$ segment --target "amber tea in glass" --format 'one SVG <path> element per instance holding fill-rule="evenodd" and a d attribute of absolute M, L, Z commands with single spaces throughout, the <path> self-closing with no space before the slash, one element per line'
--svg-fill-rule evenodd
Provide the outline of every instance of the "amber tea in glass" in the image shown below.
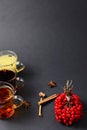
<path fill-rule="evenodd" d="M 15 113 L 15 109 L 19 107 L 23 104 L 23 98 L 21 96 L 15 95 L 14 94 L 15 92 L 13 90 L 13 86 L 11 84 L 4 82 L 0 82 L 0 119 L 5 119 L 10 117 Z M 19 100 L 19 103 L 17 104 L 14 103 L 15 100 Z"/>

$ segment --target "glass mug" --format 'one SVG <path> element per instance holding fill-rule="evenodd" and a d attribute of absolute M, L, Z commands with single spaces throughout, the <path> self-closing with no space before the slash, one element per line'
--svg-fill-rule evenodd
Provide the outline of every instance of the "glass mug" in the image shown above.
<path fill-rule="evenodd" d="M 6 51 L 1 51 L 0 54 L 0 81 L 5 81 L 11 83 L 16 89 L 21 87 L 24 86 L 24 80 L 22 78 L 18 77 L 17 78 L 17 73 L 23 70 L 24 69 L 24 65 L 21 63 L 17 61 L 17 56 L 13 51 L 5 50 Z"/>
<path fill-rule="evenodd" d="M 17 77 L 17 75 L 16 71 L 10 68 L 8 69 L 4 69 L 0 70 L 0 81 L 5 81 L 13 85 L 16 90 L 24 86 L 24 82 L 23 78 L 19 77 Z"/>
<path fill-rule="evenodd" d="M 4 51 L 0 51 L 0 69 L 7 69 L 11 68 L 15 69 L 17 73 L 21 71 L 25 68 L 24 64 L 19 61 L 18 62 L 18 57 L 16 53 L 12 51 L 8 50 L 2 50 Z"/>
<path fill-rule="evenodd" d="M 4 82 L 0 82 L 0 119 L 6 119 L 11 117 L 11 115 L 12 117 L 15 112 L 15 109 L 18 108 L 23 105 L 24 100 L 21 96 L 17 95 L 14 95 L 15 93 L 13 86 L 11 84 Z M 17 103 L 14 103 L 15 102 Z"/>

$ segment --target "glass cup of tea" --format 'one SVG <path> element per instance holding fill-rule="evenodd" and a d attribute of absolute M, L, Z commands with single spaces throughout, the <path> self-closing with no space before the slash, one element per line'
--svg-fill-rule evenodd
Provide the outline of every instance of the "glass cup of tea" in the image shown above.
<path fill-rule="evenodd" d="M 0 69 L 6 69 L 13 68 L 14 71 L 14 68 L 17 73 L 21 71 L 25 68 L 24 64 L 22 62 L 18 61 L 18 57 L 16 53 L 12 51 L 8 50 L 4 50 L 0 51 Z"/>
<path fill-rule="evenodd" d="M 12 67 L 12 69 L 10 68 L 8 69 L 0 69 L 0 81 L 4 81 L 9 83 L 13 85 L 15 89 L 15 90 L 19 89 L 24 86 L 24 82 L 23 78 L 19 77 L 17 77 L 17 72 L 16 74 L 15 69 L 14 71 Z"/>
<path fill-rule="evenodd" d="M 0 54 L 0 81 L 5 81 L 12 84 L 16 89 L 18 89 L 24 86 L 24 82 L 23 78 L 19 77 L 17 77 L 17 73 L 23 70 L 24 69 L 24 65 L 21 63 L 17 61 L 17 56 L 13 51 L 5 50 L 6 51 L 1 51 Z M 18 65 L 16 64 L 19 63 Z"/>
<path fill-rule="evenodd" d="M 4 82 L 0 82 L 0 119 L 6 119 L 11 117 L 11 115 L 12 117 L 15 112 L 15 109 L 18 108 L 23 105 L 24 100 L 23 97 L 22 97 L 19 95 L 14 95 L 15 93 L 14 88 L 11 84 Z"/>

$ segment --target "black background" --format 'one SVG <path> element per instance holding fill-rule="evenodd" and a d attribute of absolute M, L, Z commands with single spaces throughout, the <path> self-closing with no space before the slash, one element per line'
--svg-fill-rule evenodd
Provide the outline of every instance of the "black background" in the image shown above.
<path fill-rule="evenodd" d="M 16 92 L 25 98 L 24 99 L 31 102 L 31 106 L 28 110 L 22 107 L 20 109 L 16 110 L 15 115 L 11 118 L 7 120 L 0 120 L 0 130 L 57 130 L 59 129 L 64 130 L 68 129 L 75 130 L 73 129 L 86 130 L 87 128 L 87 122 L 86 124 L 87 116 L 87 4 L 86 0 L 0 0 L 0 50 L 10 50 L 15 51 L 18 56 L 19 60 L 25 64 L 25 70 L 18 74 L 20 76 L 25 79 L 25 86 Z M 48 96 L 54 93 L 61 93 L 65 84 L 67 79 L 72 79 L 74 87 L 73 92 L 79 95 L 84 105 L 84 118 L 79 122 L 70 127 L 68 127 L 57 122 L 54 115 L 54 102 L 51 102 L 44 106 L 43 107 L 43 117 L 41 118 L 38 117 L 38 107 L 37 103 L 39 99 L 38 93 L 41 91 L 45 92 Z M 48 83 L 51 79 L 57 83 L 57 87 L 51 89 L 48 85 Z"/>

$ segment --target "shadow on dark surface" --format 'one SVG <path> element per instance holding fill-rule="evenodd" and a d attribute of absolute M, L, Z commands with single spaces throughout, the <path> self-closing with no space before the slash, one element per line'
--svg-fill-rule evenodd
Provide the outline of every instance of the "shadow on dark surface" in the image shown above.
<path fill-rule="evenodd" d="M 36 66 L 31 66 L 33 67 L 29 66 L 29 68 L 27 67 L 25 67 L 25 69 L 19 73 L 18 72 L 18 76 L 23 78 L 24 80 L 24 87 L 20 89 L 18 93 L 21 94 L 25 95 L 27 97 L 28 96 L 29 97 L 35 95 L 36 90 L 36 86 L 37 78 L 41 76 L 40 70 L 41 69 Z"/>
<path fill-rule="evenodd" d="M 27 65 L 24 70 L 17 74 L 20 76 L 24 77 L 24 79 L 27 79 L 32 80 L 37 77 L 41 75 L 40 67 L 39 69 L 38 66 L 33 66 L 29 65 L 29 68 Z"/>

